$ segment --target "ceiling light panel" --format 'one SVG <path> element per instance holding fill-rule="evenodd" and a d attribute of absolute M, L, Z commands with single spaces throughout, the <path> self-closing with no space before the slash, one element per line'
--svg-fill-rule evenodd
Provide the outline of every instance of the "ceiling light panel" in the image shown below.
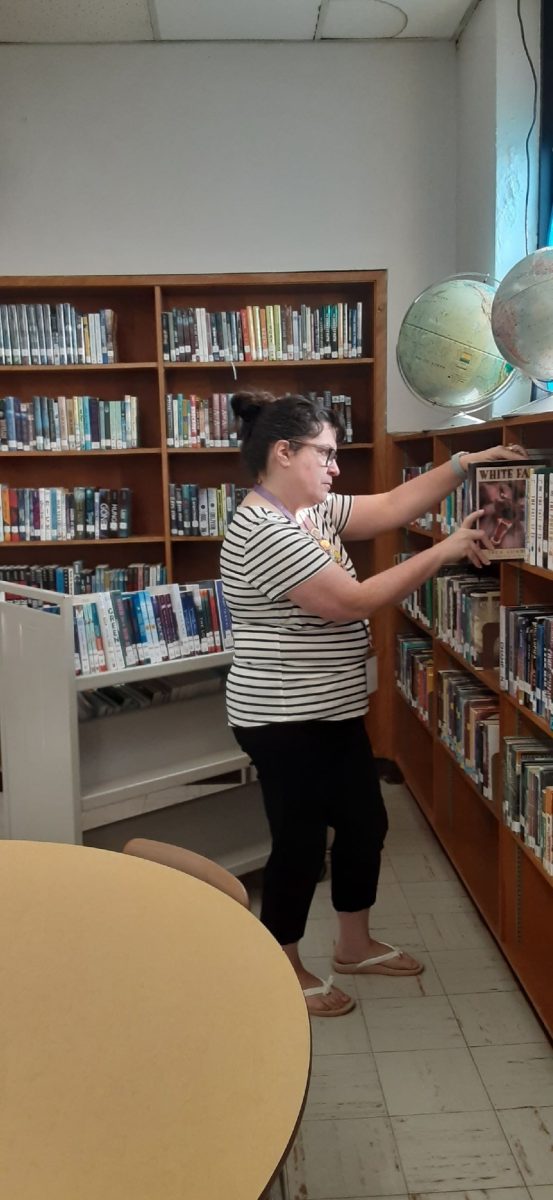
<path fill-rule="evenodd" d="M 319 31 L 319 36 L 324 39 L 364 39 L 394 37 L 401 33 L 407 24 L 406 14 L 395 5 L 388 3 L 383 0 L 329 0 L 328 5 L 323 7 Z"/>
<path fill-rule="evenodd" d="M 310 40 L 314 37 L 320 0 L 152 0 L 157 18 L 160 39 L 167 40 Z"/>

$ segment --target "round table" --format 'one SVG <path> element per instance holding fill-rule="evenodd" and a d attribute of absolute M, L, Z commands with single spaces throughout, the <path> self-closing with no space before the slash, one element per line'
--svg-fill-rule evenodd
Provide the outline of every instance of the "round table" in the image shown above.
<path fill-rule="evenodd" d="M 151 862 L 81 846 L 9 841 L 0 843 L 0 1195 L 18 1200 L 259 1200 L 286 1154 L 301 1116 L 309 1076 L 310 1033 L 305 1001 L 285 954 L 260 923 L 239 904 L 200 881 Z"/>

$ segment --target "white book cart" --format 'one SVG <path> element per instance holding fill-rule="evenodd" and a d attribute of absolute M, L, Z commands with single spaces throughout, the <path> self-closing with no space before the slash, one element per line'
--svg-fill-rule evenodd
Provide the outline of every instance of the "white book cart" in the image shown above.
<path fill-rule="evenodd" d="M 209 855 L 239 875 L 263 866 L 269 853 L 269 834 L 257 784 L 252 779 L 249 760 L 239 749 L 227 724 L 224 693 L 226 672 L 233 656 L 229 651 L 83 676 L 75 675 L 73 607 L 87 597 L 70 596 L 10 583 L 0 595 L 0 726 L 3 780 L 1 832 L 7 838 L 107 845 L 115 848 L 135 833 L 172 840 Z M 78 693 L 96 688 L 159 678 L 178 680 L 182 698 L 166 703 L 80 722 L 78 714 Z M 5 594 L 59 606 L 59 614 L 5 600 Z M 111 844 L 108 827 L 117 826 L 118 837 Z M 178 837 L 167 835 L 167 829 L 178 830 Z"/>

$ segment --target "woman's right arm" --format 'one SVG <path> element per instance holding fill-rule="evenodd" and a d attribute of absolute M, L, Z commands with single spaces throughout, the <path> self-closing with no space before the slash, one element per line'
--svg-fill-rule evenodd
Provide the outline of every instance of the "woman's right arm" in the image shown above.
<path fill-rule="evenodd" d="M 335 622 L 346 622 L 370 617 L 383 606 L 398 603 L 403 600 L 447 564 L 455 563 L 467 558 L 477 567 L 488 565 L 489 560 L 485 550 L 492 547 L 484 531 L 473 529 L 474 522 L 480 513 L 472 513 L 454 534 L 424 551 L 362 582 L 356 581 L 341 567 L 331 561 L 315 576 L 287 592 L 287 598 L 308 613 Z"/>

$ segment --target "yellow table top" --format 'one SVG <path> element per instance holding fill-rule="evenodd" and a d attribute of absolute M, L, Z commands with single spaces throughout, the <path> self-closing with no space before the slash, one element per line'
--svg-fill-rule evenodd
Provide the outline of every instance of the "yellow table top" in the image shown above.
<path fill-rule="evenodd" d="M 309 1075 L 310 1033 L 306 1007 L 294 973 L 281 949 L 256 919 L 234 901 L 200 881 L 150 862 L 104 851 L 68 845 L 7 841 L 0 844 L 0 1196 L 19 1200 L 259 1200 L 287 1150 L 302 1110 Z"/>

